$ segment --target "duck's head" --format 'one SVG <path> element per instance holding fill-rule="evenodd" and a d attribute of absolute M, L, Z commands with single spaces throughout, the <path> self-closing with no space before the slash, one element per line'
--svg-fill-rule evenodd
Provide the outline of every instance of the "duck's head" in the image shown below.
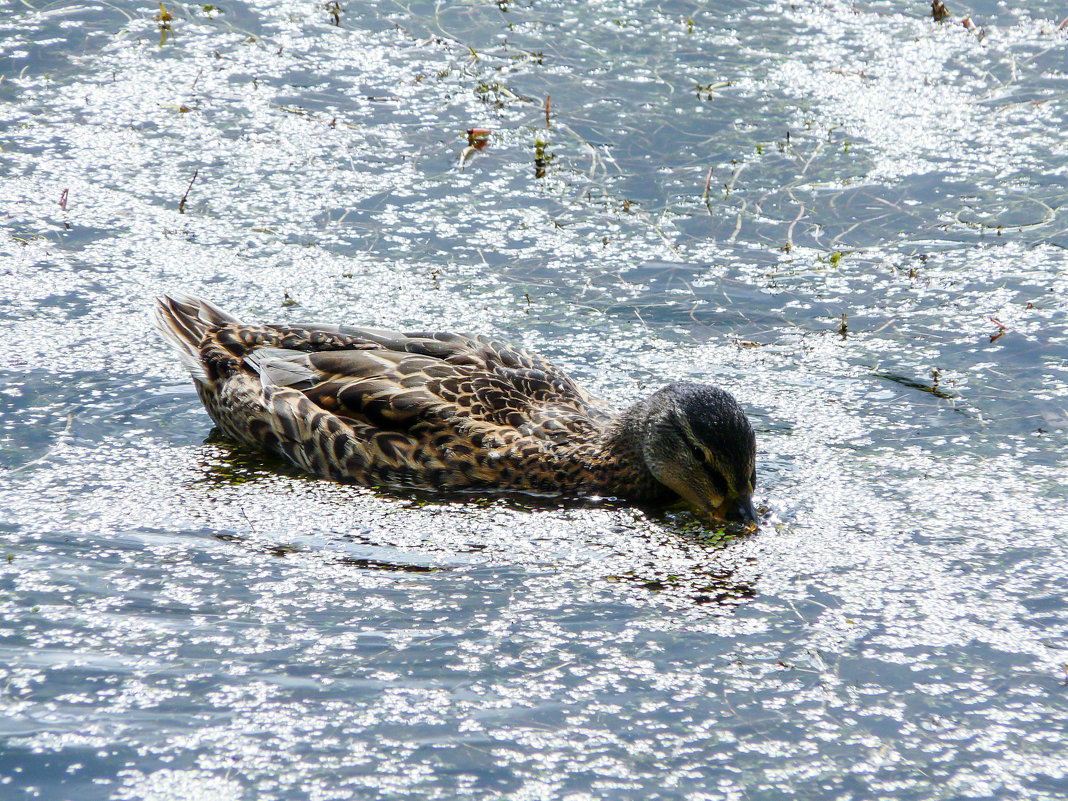
<path fill-rule="evenodd" d="M 754 431 L 737 401 L 727 392 L 709 385 L 673 384 L 657 392 L 644 403 L 645 416 L 640 446 L 646 467 L 658 481 L 698 508 L 721 520 L 736 521 L 751 527 L 756 526 L 757 516 L 751 500 L 756 481 L 755 458 L 756 448 Z"/>

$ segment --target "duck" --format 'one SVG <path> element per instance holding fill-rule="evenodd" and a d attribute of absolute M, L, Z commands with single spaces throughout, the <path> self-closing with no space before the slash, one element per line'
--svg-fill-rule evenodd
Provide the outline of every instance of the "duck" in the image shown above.
<path fill-rule="evenodd" d="M 603 497 L 659 506 L 682 501 L 719 521 L 738 522 L 755 529 L 756 438 L 741 405 L 725 390 L 703 383 L 672 383 L 620 412 L 585 391 L 565 372 L 534 353 L 484 336 L 431 331 L 404 332 L 370 327 L 315 323 L 245 324 L 207 300 L 175 292 L 158 298 L 152 315 L 161 337 L 176 349 L 211 420 L 227 437 L 278 455 L 304 471 L 320 477 L 374 487 L 477 493 L 513 492 L 565 497 Z"/>

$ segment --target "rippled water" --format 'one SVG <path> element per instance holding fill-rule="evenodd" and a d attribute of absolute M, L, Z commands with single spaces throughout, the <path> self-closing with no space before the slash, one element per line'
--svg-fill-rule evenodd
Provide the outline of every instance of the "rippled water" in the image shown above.
<path fill-rule="evenodd" d="M 45 799 L 622 798 L 677 799 L 1062 798 L 1068 786 L 1068 531 L 1063 520 L 1068 419 L 1068 30 L 1045 4 L 979 2 L 937 25 L 925 4 L 549 2 L 354 4 L 331 7 L 292 0 L 165 6 L 85 2 L 0 1 L 0 326 L 0 508 L 0 797 Z M 176 357 L 151 331 L 147 312 L 157 292 L 196 291 L 250 320 L 313 319 L 485 332 L 538 349 L 620 407 L 672 380 L 715 380 L 739 396 L 758 428 L 762 529 L 744 538 L 709 530 L 686 511 L 399 497 L 307 478 L 216 437 Z M 472 127 L 491 129 L 485 149 L 466 149 Z"/>

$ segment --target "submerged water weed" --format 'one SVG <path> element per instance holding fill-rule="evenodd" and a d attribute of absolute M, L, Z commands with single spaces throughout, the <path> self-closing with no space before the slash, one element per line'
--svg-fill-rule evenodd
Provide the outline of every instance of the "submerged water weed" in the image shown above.
<path fill-rule="evenodd" d="M 169 11 L 165 8 L 164 4 L 160 2 L 160 11 L 153 19 L 157 22 L 160 33 L 160 47 L 165 45 L 169 36 L 173 37 L 173 29 L 171 25 L 173 17 Z"/>

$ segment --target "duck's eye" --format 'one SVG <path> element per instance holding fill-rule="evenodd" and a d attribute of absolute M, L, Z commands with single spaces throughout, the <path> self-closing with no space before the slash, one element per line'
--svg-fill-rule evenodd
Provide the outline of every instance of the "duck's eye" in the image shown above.
<path fill-rule="evenodd" d="M 700 447 L 696 445 L 691 445 L 691 451 L 694 458 L 698 463 L 703 463 L 705 460 L 705 452 Z"/>

